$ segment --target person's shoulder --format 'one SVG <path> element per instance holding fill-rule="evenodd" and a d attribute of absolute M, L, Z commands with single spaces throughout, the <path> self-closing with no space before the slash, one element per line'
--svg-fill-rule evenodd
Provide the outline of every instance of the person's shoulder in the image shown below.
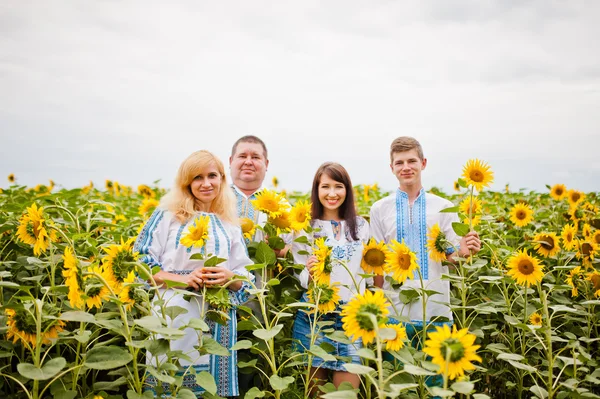
<path fill-rule="evenodd" d="M 356 216 L 356 224 L 359 228 L 363 226 L 368 223 L 367 219 L 361 216 Z"/>
<path fill-rule="evenodd" d="M 447 199 L 432 193 L 427 192 L 426 194 L 427 206 L 428 210 L 433 211 L 440 211 L 447 208 L 454 207 L 454 205 L 451 201 Z"/>
<path fill-rule="evenodd" d="M 395 201 L 395 195 L 391 194 L 375 202 L 371 207 L 371 211 L 375 210 L 379 210 L 384 207 Z"/>

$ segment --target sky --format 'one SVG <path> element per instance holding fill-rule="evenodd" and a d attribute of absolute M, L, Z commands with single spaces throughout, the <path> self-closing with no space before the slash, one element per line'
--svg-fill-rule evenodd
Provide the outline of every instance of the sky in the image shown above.
<path fill-rule="evenodd" d="M 82 1 L 2 0 L 0 10 L 0 188 L 9 185 L 4 176 L 14 172 L 18 183 L 32 186 L 53 179 L 59 187 L 81 187 L 91 180 L 102 187 L 106 178 L 131 186 L 160 180 L 160 186 L 170 188 L 180 163 L 193 151 L 207 148 L 227 163 L 234 140 L 251 133 L 266 141 L 270 162 L 267 179 L 277 176 L 283 189 L 309 191 L 315 170 L 325 161 L 338 161 L 347 168 L 354 184 L 377 184 L 389 191 L 398 185 L 389 168 L 389 144 L 398 136 L 410 135 L 420 140 L 429 163 L 422 176 L 425 188 L 436 186 L 449 192 L 468 159 L 477 158 L 489 163 L 496 177 L 492 189 L 531 190 L 546 191 L 545 185 L 560 183 L 587 192 L 600 190 L 600 23 L 600 1 L 511 0 L 335 1 L 134 1 L 126 0 Z"/>

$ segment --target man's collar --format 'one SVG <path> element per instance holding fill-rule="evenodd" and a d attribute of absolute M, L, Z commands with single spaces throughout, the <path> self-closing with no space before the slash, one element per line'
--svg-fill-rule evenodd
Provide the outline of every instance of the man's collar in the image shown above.
<path fill-rule="evenodd" d="M 260 187 L 250 195 L 246 195 L 241 189 L 234 184 L 231 185 L 231 186 L 234 190 L 237 193 L 241 195 L 247 199 L 255 195 L 264 189 L 264 187 L 262 186 Z"/>

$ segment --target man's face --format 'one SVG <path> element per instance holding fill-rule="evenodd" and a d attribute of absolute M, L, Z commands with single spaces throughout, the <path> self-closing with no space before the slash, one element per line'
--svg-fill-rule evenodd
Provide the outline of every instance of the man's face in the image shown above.
<path fill-rule="evenodd" d="M 427 160 L 425 159 L 420 159 L 416 149 L 413 149 L 408 151 L 398 152 L 393 152 L 392 162 L 390 166 L 393 173 L 396 176 L 401 187 L 421 186 L 421 171 L 426 168 Z"/>
<path fill-rule="evenodd" d="M 262 146 L 260 143 L 242 142 L 237 145 L 235 154 L 230 159 L 230 163 L 231 175 L 233 182 L 236 186 L 240 186 L 255 183 L 257 188 L 261 185 L 264 179 L 268 165 L 268 161 L 265 157 Z"/>

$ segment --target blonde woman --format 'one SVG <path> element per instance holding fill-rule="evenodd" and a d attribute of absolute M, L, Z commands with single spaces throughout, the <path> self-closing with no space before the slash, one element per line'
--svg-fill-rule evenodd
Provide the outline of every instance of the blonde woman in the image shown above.
<path fill-rule="evenodd" d="M 237 275 L 253 278 L 244 267 L 253 263 L 248 257 L 241 230 L 237 222 L 234 196 L 226 179 L 222 162 L 208 151 L 197 151 L 184 160 L 178 171 L 173 188 L 163 199 L 142 230 L 135 244 L 135 250 L 140 253 L 140 259 L 151 267 L 160 266 L 161 270 L 154 277 L 158 285 L 162 285 L 165 280 L 177 281 L 186 284 L 188 289 L 202 293 L 202 287 L 227 287 L 232 306 L 229 310 L 227 325 L 221 325 L 208 320 L 211 336 L 228 349 L 235 345 L 237 338 L 236 312 L 235 306 L 247 300 L 247 283 L 238 280 L 230 281 Z M 192 366 L 197 373 L 206 371 L 212 374 L 217 384 L 219 397 L 239 396 L 236 351 L 231 351 L 231 356 L 201 355 L 195 348 L 199 343 L 199 332 L 187 327 L 184 338 L 170 341 L 170 351 L 181 351 L 189 358 L 178 360 L 185 370 Z M 179 306 L 185 308 L 187 312 L 167 321 L 172 328 L 178 328 L 185 325 L 192 319 L 201 317 L 203 297 L 195 296 L 187 297 L 163 285 L 160 289 L 160 296 L 171 306 Z M 208 219 L 208 236 L 201 247 L 190 246 L 184 237 L 195 227 L 199 216 Z M 204 260 L 190 260 L 190 256 L 196 253 L 216 256 L 227 260 L 215 267 L 204 267 Z M 191 389 L 198 397 L 204 391 L 195 381 L 194 375 L 188 372 L 184 376 L 183 388 Z M 165 356 L 156 357 L 148 353 L 148 363 L 155 366 L 165 361 Z M 151 387 L 156 387 L 157 381 L 152 376 L 146 380 Z"/>

